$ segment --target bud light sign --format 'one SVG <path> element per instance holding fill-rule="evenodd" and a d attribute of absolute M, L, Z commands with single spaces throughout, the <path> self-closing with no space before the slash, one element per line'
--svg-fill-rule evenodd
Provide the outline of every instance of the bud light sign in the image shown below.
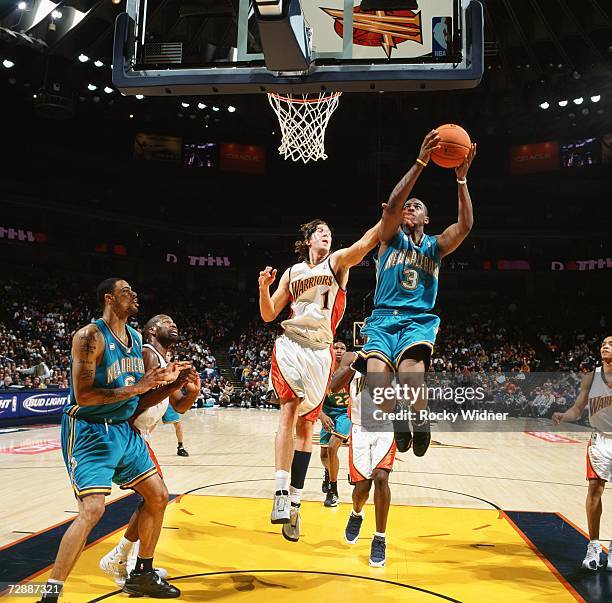
<path fill-rule="evenodd" d="M 0 422 L 5 419 L 16 419 L 24 417 L 38 417 L 42 418 L 50 416 L 56 416 L 59 418 L 64 406 L 68 403 L 69 395 L 69 390 L 65 389 L 57 390 L 8 390 L 0 391 Z"/>
<path fill-rule="evenodd" d="M 42 393 L 31 395 L 22 400 L 20 416 L 26 416 L 47 415 L 53 413 L 60 413 L 68 401 L 68 392 L 56 391 L 57 392 Z"/>

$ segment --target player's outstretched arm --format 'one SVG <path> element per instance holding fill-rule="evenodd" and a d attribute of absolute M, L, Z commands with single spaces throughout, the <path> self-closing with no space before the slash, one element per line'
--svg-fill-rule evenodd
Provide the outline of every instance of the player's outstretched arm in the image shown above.
<path fill-rule="evenodd" d="M 588 402 L 588 394 L 595 374 L 592 372 L 585 375 L 582 380 L 579 393 L 573 406 L 564 412 L 555 412 L 552 416 L 552 421 L 554 425 L 558 425 L 563 422 L 573 422 L 580 419 Z"/>
<path fill-rule="evenodd" d="M 391 240 L 397 233 L 403 221 L 403 205 L 408 198 L 420 174 L 429 161 L 432 152 L 438 147 L 440 139 L 437 131 L 433 130 L 426 135 L 421 147 L 418 158 L 416 162 L 398 183 L 392 191 L 387 204 L 385 204 L 379 230 L 379 237 L 380 241 L 385 243 Z"/>
<path fill-rule="evenodd" d="M 274 294 L 270 297 L 270 287 L 276 278 L 277 270 L 268 266 L 264 270 L 260 272 L 258 281 L 259 285 L 259 304 L 261 317 L 266 322 L 274 321 L 290 300 L 289 281 L 289 268 L 285 271 Z"/>
<path fill-rule="evenodd" d="M 352 368 L 352 362 L 356 359 L 357 355 L 355 352 L 346 352 L 342 357 L 339 366 L 333 374 L 330 383 L 330 390 L 332 393 L 336 393 L 342 390 L 351 380 L 356 372 L 354 368 Z"/>
<path fill-rule="evenodd" d="M 81 329 L 74 335 L 72 343 L 72 371 L 71 376 L 76 403 L 80 406 L 91 406 L 114 403 L 139 395 L 166 382 L 167 372 L 159 368 L 148 371 L 142 379 L 133 385 L 110 389 L 93 387 L 96 369 L 103 356 L 105 344 L 103 336 L 95 325 L 88 325 Z"/>
<path fill-rule="evenodd" d="M 462 165 L 456 168 L 456 174 L 458 185 L 458 217 L 457 222 L 451 225 L 441 234 L 437 236 L 439 252 L 441 257 L 448 255 L 457 249 L 470 232 L 473 225 L 473 209 L 467 183 L 467 174 L 476 153 L 476 144 L 472 144 L 471 148 Z"/>
<path fill-rule="evenodd" d="M 376 225 L 371 228 L 357 241 L 347 248 L 343 248 L 338 250 L 332 254 L 333 269 L 337 273 L 343 269 L 348 269 L 358 264 L 364 259 L 368 252 L 375 248 L 379 242 L 378 233 L 381 222 L 379 221 Z"/>

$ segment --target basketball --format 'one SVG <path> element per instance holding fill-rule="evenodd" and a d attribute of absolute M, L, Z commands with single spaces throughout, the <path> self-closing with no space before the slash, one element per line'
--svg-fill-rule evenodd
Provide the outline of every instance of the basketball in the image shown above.
<path fill-rule="evenodd" d="M 445 124 L 437 128 L 440 138 L 439 148 L 432 152 L 431 159 L 439 166 L 445 168 L 455 168 L 461 165 L 468 153 L 471 147 L 471 140 L 468 133 L 464 129 L 457 125 L 453 124 Z"/>

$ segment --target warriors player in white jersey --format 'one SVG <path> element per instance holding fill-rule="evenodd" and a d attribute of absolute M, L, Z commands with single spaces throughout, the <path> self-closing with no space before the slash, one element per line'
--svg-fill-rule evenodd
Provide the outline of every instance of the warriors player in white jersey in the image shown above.
<path fill-rule="evenodd" d="M 579 394 L 574 405 L 564 413 L 556 412 L 552 418 L 554 424 L 579 420 L 588 404 L 590 422 L 594 430 L 587 449 L 587 477 L 589 484 L 586 502 L 586 508 L 589 536 L 589 541 L 585 558 L 582 564 L 584 568 L 596 571 L 604 564 L 604 555 L 599 539 L 602 505 L 601 500 L 606 482 L 612 480 L 612 336 L 606 336 L 600 348 L 602 364 L 583 378 Z M 606 568 L 612 572 L 612 554 L 609 554 Z M 610 545 L 612 551 L 612 541 Z"/>
<path fill-rule="evenodd" d="M 274 321 L 287 304 L 291 303 L 291 316 L 281 324 L 285 332 L 275 342 L 270 371 L 270 383 L 281 405 L 278 430 L 275 441 L 275 493 L 271 522 L 283 524 L 283 536 L 290 541 L 298 541 L 300 522 L 299 509 L 302 491 L 311 455 L 313 426 L 317 419 L 324 401 L 333 366 L 333 338 L 335 330 L 344 313 L 349 269 L 358 264 L 378 243 L 378 224 L 366 232 L 361 239 L 349 247 L 331 253 L 332 235 L 327 224 L 321 220 L 314 220 L 301 226 L 302 239 L 296 242 L 296 251 L 303 260 L 284 271 L 274 295 L 270 296 L 270 287 L 275 280 L 277 271 L 268 265 L 259 275 L 259 300 L 261 317 L 267 322 Z"/>
<path fill-rule="evenodd" d="M 357 542 L 364 517 L 363 508 L 368 499 L 372 484 L 374 484 L 374 499 L 376 530 L 372 539 L 369 565 L 375 567 L 384 567 L 386 562 L 386 528 L 391 496 L 388 480 L 393 467 L 396 450 L 392 421 L 386 424 L 378 422 L 375 428 L 369 428 L 370 421 L 365 420 L 362 405 L 362 393 L 366 387 L 367 356 L 362 352 L 347 352 L 343 357 L 339 367 L 334 373 L 330 386 L 331 392 L 340 391 L 349 384 L 349 416 L 352 424 L 349 448 L 349 469 L 351 482 L 354 486 L 352 498 L 353 507 L 345 529 L 345 540 L 349 545 Z"/>
<path fill-rule="evenodd" d="M 155 391 L 158 402 L 150 395 L 138 407 L 131 422 L 133 427 L 139 431 L 145 440 L 151 457 L 161 477 L 163 473 L 149 444 L 151 433 L 160 422 L 169 405 L 181 415 L 193 405 L 200 391 L 200 379 L 198 373 L 192 368 L 185 368 L 175 382 Z M 146 371 L 158 367 L 165 368 L 168 364 L 168 360 L 174 347 L 179 340 L 178 329 L 172 318 L 166 315 L 157 315 L 148 321 L 144 329 L 143 359 Z M 139 548 L 138 533 L 138 523 L 143 520 L 138 507 L 131 517 L 125 533 L 117 546 L 101 559 L 100 568 L 122 587 L 136 560 Z M 156 568 L 156 572 L 163 580 L 168 573 L 162 568 Z M 181 363 L 181 367 L 185 367 L 191 363 Z"/>

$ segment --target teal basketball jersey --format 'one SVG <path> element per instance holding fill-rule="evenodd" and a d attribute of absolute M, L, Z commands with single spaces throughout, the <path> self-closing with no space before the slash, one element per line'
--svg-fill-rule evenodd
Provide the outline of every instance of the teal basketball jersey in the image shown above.
<path fill-rule="evenodd" d="M 133 385 L 143 377 L 145 371 L 142 353 L 142 342 L 139 333 L 127 324 L 126 328 L 129 338 L 127 346 L 117 338 L 103 319 L 97 319 L 95 324 L 102 334 L 105 341 L 105 348 L 102 360 L 96 369 L 94 381 L 94 388 L 111 389 Z M 133 416 L 140 397 L 136 396 L 111 404 L 101 404 L 93 406 L 79 406 L 72 383 L 72 357 L 70 363 L 71 378 L 70 383 L 70 400 L 64 411 L 71 416 L 98 421 L 106 420 L 113 423 L 127 420 Z"/>
<path fill-rule="evenodd" d="M 374 301 L 374 309 L 410 310 L 420 314 L 431 311 L 435 304 L 438 286 L 438 279 L 440 260 L 437 237 L 424 234 L 421 243 L 417 246 L 405 232 L 400 231 L 389 243 L 387 248 L 381 257 L 376 257 L 376 285 Z"/>

